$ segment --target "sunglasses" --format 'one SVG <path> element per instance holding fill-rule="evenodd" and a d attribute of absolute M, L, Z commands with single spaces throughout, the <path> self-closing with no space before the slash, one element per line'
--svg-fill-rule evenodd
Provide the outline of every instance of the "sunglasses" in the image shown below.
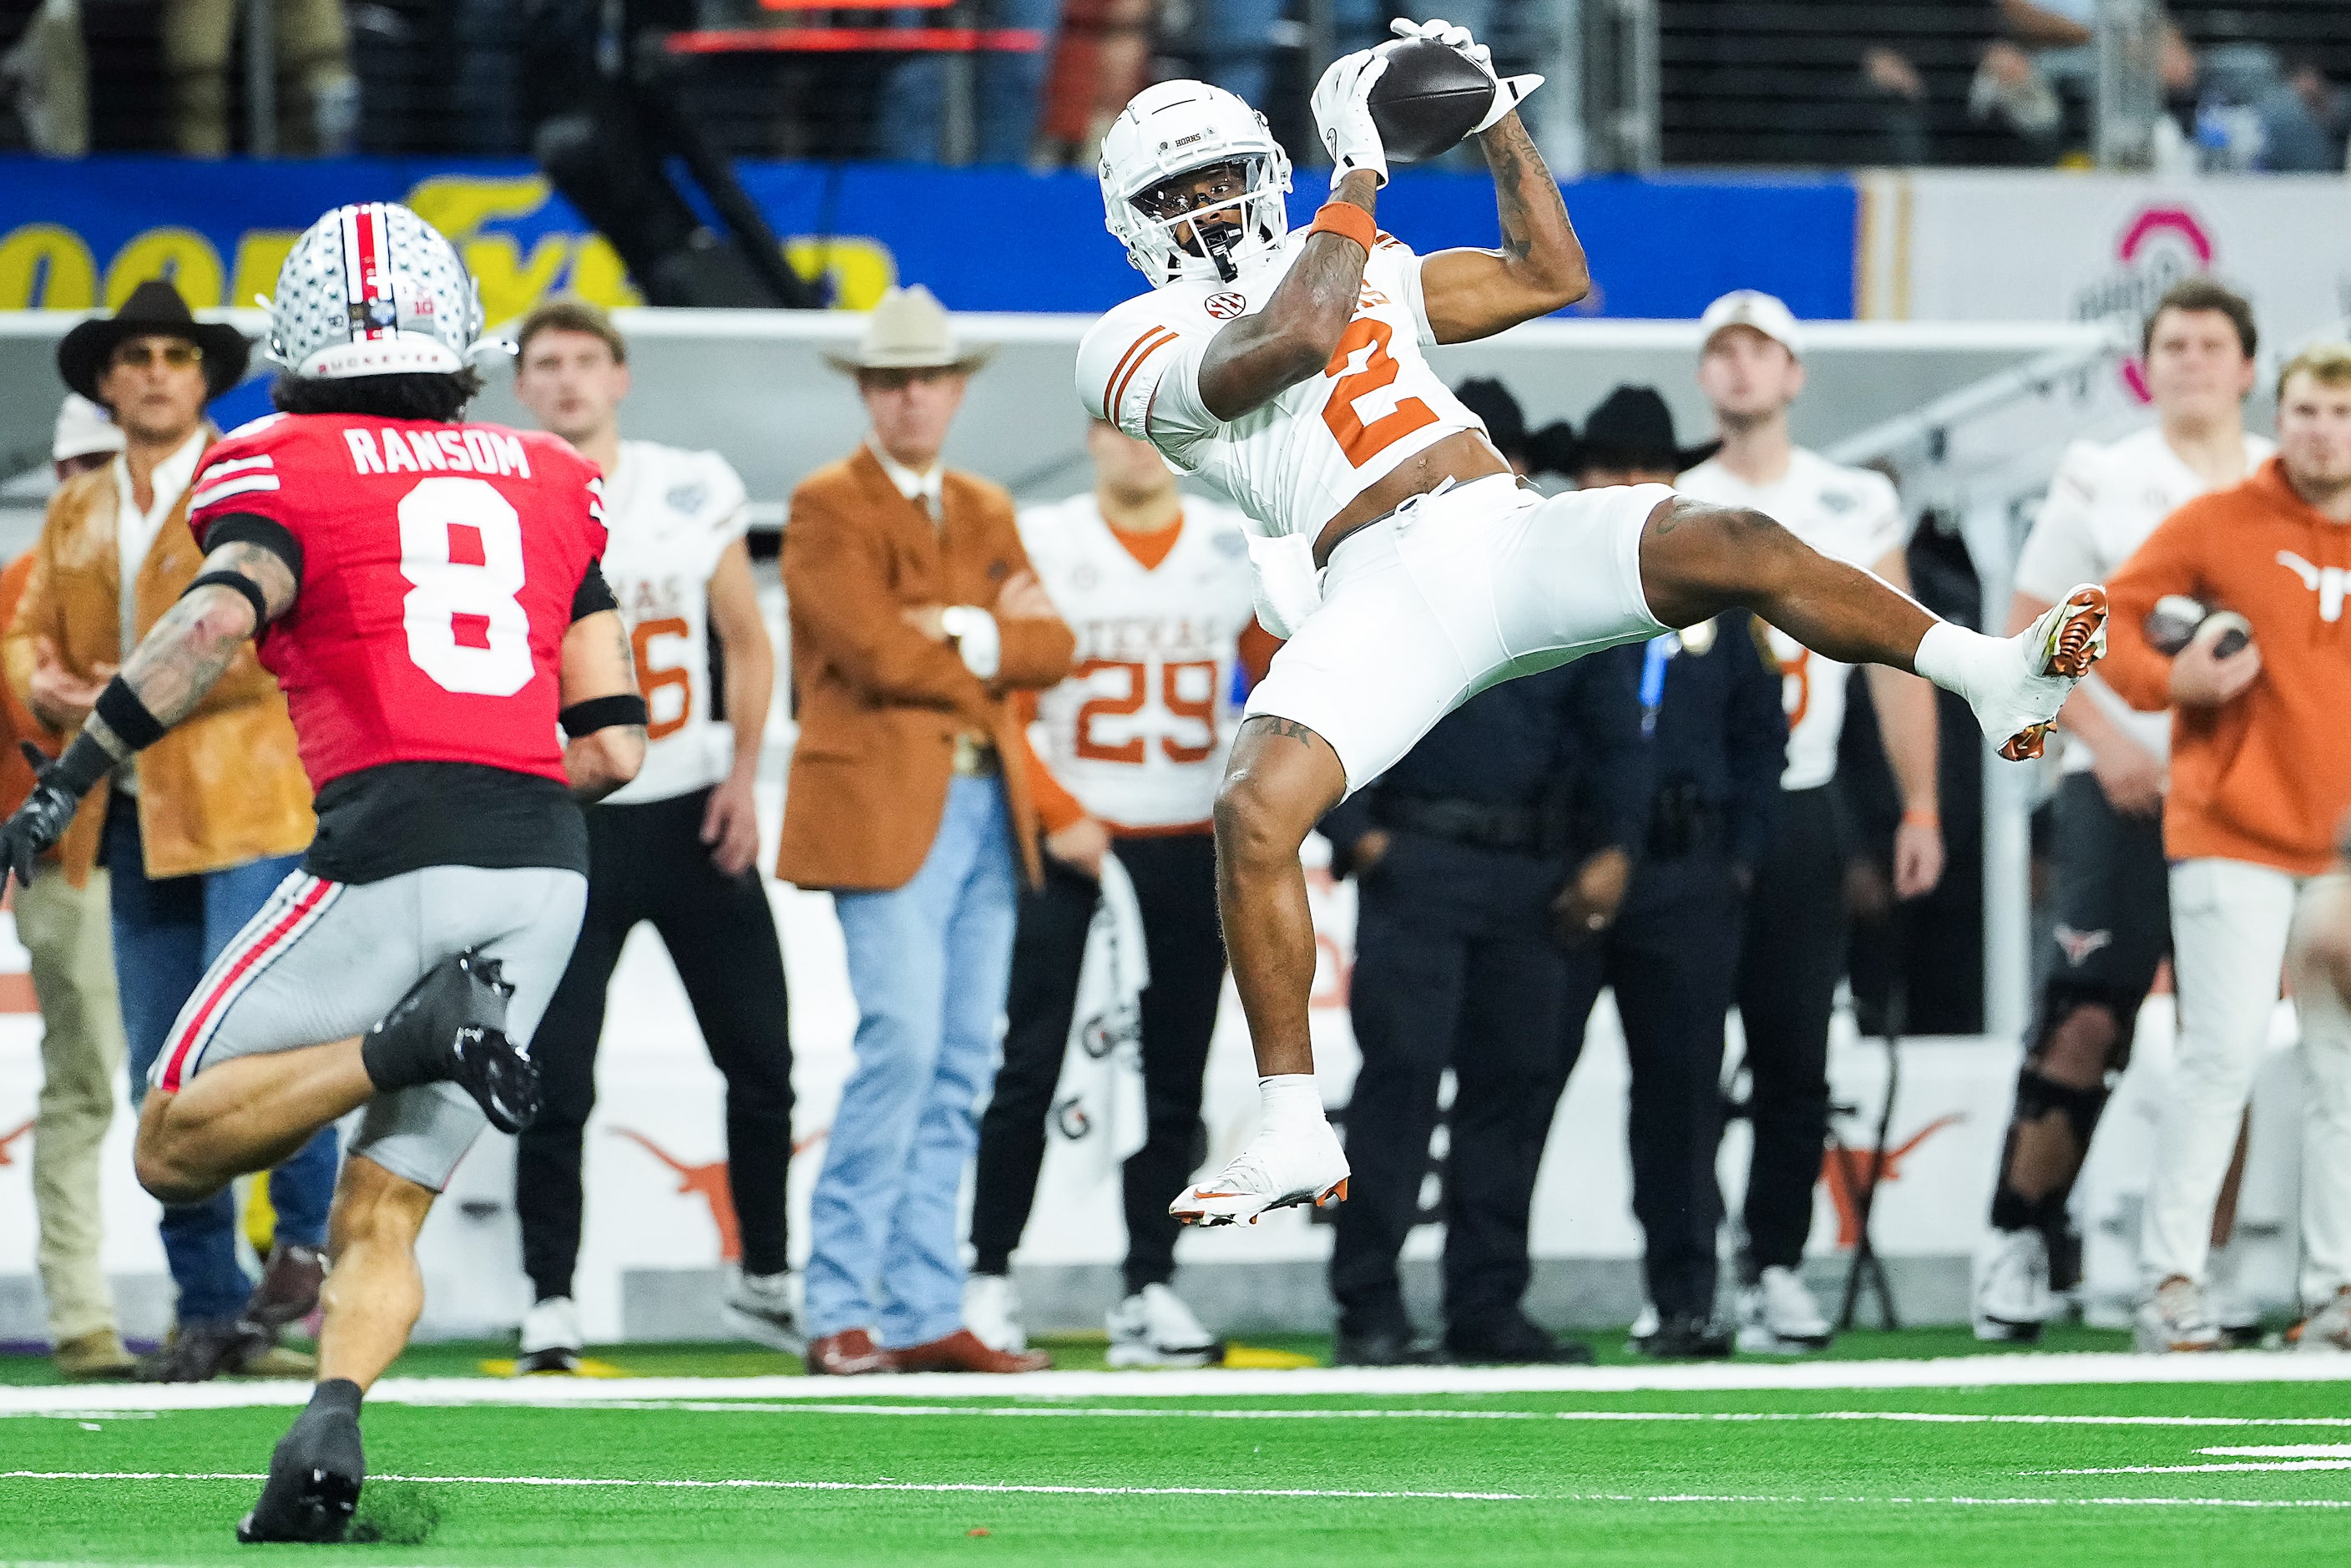
<path fill-rule="evenodd" d="M 201 347 L 192 342 L 172 341 L 168 342 L 131 342 L 116 346 L 109 361 L 114 368 L 145 368 L 159 364 L 176 369 L 183 369 L 200 364 L 204 358 Z"/>

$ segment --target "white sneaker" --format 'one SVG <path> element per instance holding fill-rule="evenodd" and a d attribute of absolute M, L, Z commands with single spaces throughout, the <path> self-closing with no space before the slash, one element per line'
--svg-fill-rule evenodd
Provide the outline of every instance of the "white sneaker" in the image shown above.
<path fill-rule="evenodd" d="M 2306 1316 L 2294 1336 L 2296 1353 L 2319 1354 L 2351 1354 L 2351 1287 L 2344 1287 L 2327 1302 Z"/>
<path fill-rule="evenodd" d="M 1267 1127 L 1212 1180 L 1190 1186 L 1171 1204 L 1168 1211 L 1183 1223 L 1214 1227 L 1247 1220 L 1253 1224 L 1266 1211 L 1299 1205 L 1326 1206 L 1344 1199 L 1351 1170 L 1336 1134 L 1325 1119 L 1301 1120 L 1283 1129 Z"/>
<path fill-rule="evenodd" d="M 1126 1297 L 1107 1314 L 1107 1326 L 1110 1343 L 1106 1359 L 1111 1367 L 1196 1367 L 1222 1361 L 1224 1344 L 1204 1328 L 1186 1303 L 1165 1283 L 1152 1283 Z"/>
<path fill-rule="evenodd" d="M 974 1273 L 967 1276 L 962 1296 L 962 1318 L 964 1325 L 987 1346 L 999 1352 L 1017 1354 L 1028 1350 L 1028 1341 L 1020 1320 L 1021 1307 L 1016 1286 L 1008 1276 Z"/>
<path fill-rule="evenodd" d="M 740 1275 L 729 1291 L 721 1314 L 727 1326 L 743 1338 L 789 1355 L 805 1356 L 808 1339 L 803 1325 L 803 1287 L 799 1275 L 789 1270 L 767 1276 Z"/>
<path fill-rule="evenodd" d="M 2240 1257 L 2233 1246 L 2216 1249 L 2210 1254 L 2206 1273 L 2205 1292 L 2210 1314 L 2226 1347 L 2249 1347 L 2260 1342 L 2262 1312 L 2257 1301 L 2240 1281 Z"/>
<path fill-rule="evenodd" d="M 579 1369 L 582 1337 L 576 1305 L 569 1297 L 555 1297 L 539 1301 L 529 1309 L 521 1326 L 517 1365 L 517 1375 L 571 1374 Z"/>
<path fill-rule="evenodd" d="M 1737 1341 L 1739 1350 L 1753 1354 L 1797 1354 L 1823 1349 L 1830 1343 L 1833 1330 L 1800 1276 L 1792 1270 L 1778 1265 L 1762 1268 L 1758 1283 L 1741 1289 L 1739 1300 L 1740 1323 Z"/>
<path fill-rule="evenodd" d="M 1976 1338 L 1983 1342 L 2032 1343 L 2039 1339 L 2044 1323 L 2055 1313 L 2055 1301 L 2050 1286 L 2050 1264 L 2045 1236 L 2035 1228 L 1992 1232 L 1980 1245 L 1974 1260 L 1971 1317 Z"/>
<path fill-rule="evenodd" d="M 1970 695 L 1970 705 L 1986 737 L 2000 741 L 1999 755 L 2012 761 L 2039 758 L 2063 703 L 2106 649 L 2107 601 L 2104 590 L 2094 584 L 2079 585 L 2020 634 L 2005 641 L 2009 655 L 2002 676 L 1983 692 Z"/>
<path fill-rule="evenodd" d="M 2134 1322 L 2136 1350 L 2152 1354 L 2214 1352 L 2220 1348 L 2220 1333 L 2206 1302 L 2204 1291 L 2196 1282 L 2181 1276 L 2164 1281 L 2137 1308 Z"/>

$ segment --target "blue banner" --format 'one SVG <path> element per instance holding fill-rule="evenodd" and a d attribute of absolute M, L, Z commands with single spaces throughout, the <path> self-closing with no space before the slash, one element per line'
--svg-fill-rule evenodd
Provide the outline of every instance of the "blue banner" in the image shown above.
<path fill-rule="evenodd" d="M 293 238 L 325 209 L 356 200 L 404 200 L 458 243 L 479 280 L 492 321 L 510 320 L 548 293 L 566 287 L 612 306 L 637 302 L 616 255 L 530 165 L 517 162 L 386 159 L 262 162 L 110 157 L 71 162 L 0 156 L 0 308 L 80 309 L 118 305 L 142 278 L 169 273 L 196 307 L 249 303 L 268 289 Z M 1099 188 L 1091 174 L 863 164 L 742 163 L 741 178 L 804 273 L 829 272 L 841 306 L 863 309 L 893 281 L 925 282 L 953 308 L 1096 313 L 1139 291 L 1143 283 L 1103 228 Z M 1853 315 L 1857 194 L 1848 179 L 1591 179 L 1567 186 L 1568 205 L 1591 256 L 1596 288 L 1580 312 L 1620 318 L 1689 318 L 1726 289 L 1751 286 L 1782 295 L 1801 318 L 1844 319 Z M 1472 173 L 1401 173 L 1381 197 L 1381 225 L 1419 250 L 1497 243 L 1492 185 Z M 1319 172 L 1301 171 L 1292 222 L 1308 222 L 1323 185 Z"/>

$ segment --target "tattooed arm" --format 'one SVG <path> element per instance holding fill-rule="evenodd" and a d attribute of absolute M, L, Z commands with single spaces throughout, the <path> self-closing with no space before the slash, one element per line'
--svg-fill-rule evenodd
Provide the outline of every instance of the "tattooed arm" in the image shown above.
<path fill-rule="evenodd" d="M 1569 219 L 1559 188 L 1517 114 L 1513 110 L 1479 138 L 1495 181 L 1502 242 L 1499 250 L 1452 249 L 1428 255 L 1422 263 L 1422 289 L 1428 320 L 1440 344 L 1483 339 L 1582 300 L 1590 291 L 1591 280 L 1585 254 Z"/>
<path fill-rule="evenodd" d="M 580 617 L 569 627 L 560 652 L 559 702 L 565 711 L 602 698 L 638 695 L 634 659 L 627 627 L 617 611 L 604 610 Z M 641 768 L 648 740 L 645 724 L 610 724 L 567 738 L 563 760 L 571 793 L 585 803 L 599 800 L 630 782 Z"/>
<path fill-rule="evenodd" d="M 1206 408 L 1219 420 L 1234 420 L 1271 401 L 1284 391 L 1323 371 L 1358 305 L 1367 251 L 1353 240 L 1325 231 L 1307 238 L 1295 263 L 1262 308 L 1228 322 L 1208 344 L 1198 374 L 1199 392 Z M 1373 212 L 1378 185 L 1371 172 L 1360 170 L 1343 178 L 1332 197 Z"/>
<path fill-rule="evenodd" d="M 187 717 L 260 628 L 246 595 L 229 586 L 207 583 L 181 598 L 152 628 L 122 666 L 120 675 L 158 723 L 168 728 Z M 256 584 L 272 621 L 292 607 L 298 588 L 294 570 L 281 555 L 263 545 L 242 540 L 223 545 L 205 557 L 202 573 L 234 572 Z M 116 736 L 101 716 L 93 713 L 84 728 L 120 760 L 134 750 Z"/>

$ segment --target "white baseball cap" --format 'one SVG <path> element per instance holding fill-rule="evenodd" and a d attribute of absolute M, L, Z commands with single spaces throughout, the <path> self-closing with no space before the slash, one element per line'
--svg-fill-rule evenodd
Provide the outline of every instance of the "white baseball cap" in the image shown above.
<path fill-rule="evenodd" d="M 63 462 L 89 455 L 120 453 L 125 447 L 125 434 L 112 421 L 106 408 L 77 393 L 68 393 L 62 402 L 56 421 L 52 449 L 52 461 Z"/>
<path fill-rule="evenodd" d="M 1741 288 L 1720 297 L 1708 305 L 1700 319 L 1701 344 L 1710 343 L 1719 332 L 1731 327 L 1747 327 L 1782 345 L 1792 356 L 1801 359 L 1803 353 L 1802 332 L 1795 317 L 1781 298 L 1761 291 Z"/>

